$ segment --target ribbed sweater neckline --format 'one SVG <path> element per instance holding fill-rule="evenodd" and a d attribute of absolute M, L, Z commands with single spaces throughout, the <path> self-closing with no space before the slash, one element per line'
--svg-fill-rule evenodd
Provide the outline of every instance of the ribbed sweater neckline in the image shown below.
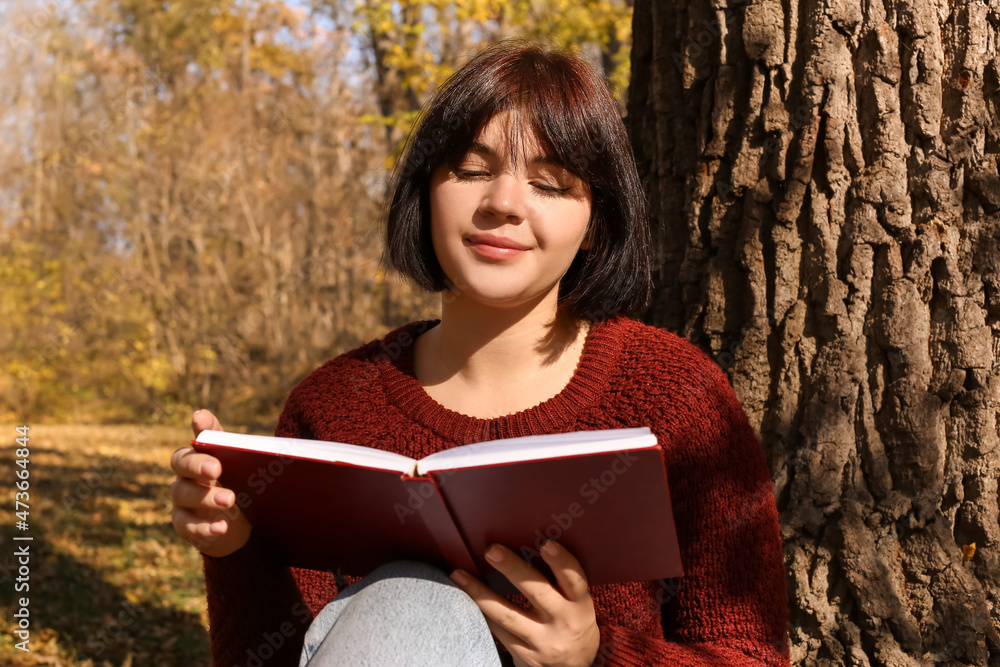
<path fill-rule="evenodd" d="M 485 419 L 465 415 L 446 408 L 428 394 L 415 376 L 414 365 L 415 338 L 422 324 L 424 332 L 440 323 L 440 319 L 415 321 L 397 328 L 386 335 L 384 342 L 391 343 L 403 332 L 409 337 L 394 359 L 380 365 L 382 378 L 388 398 L 403 414 L 447 440 L 460 444 L 537 434 L 561 432 L 584 411 L 595 404 L 608 387 L 623 348 L 626 319 L 620 316 L 593 322 L 585 340 L 583 352 L 571 379 L 558 394 L 530 408 L 500 417 Z"/>

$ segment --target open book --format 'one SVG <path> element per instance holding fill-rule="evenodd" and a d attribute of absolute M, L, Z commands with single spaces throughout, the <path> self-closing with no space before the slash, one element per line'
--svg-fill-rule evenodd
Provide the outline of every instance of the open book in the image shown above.
<path fill-rule="evenodd" d="M 538 550 L 546 538 L 555 539 L 579 559 L 591 585 L 682 576 L 662 449 L 648 427 L 540 435 L 469 444 L 445 450 L 418 460 L 374 448 L 331 442 L 202 430 L 191 446 L 218 458 L 222 465 L 221 485 L 236 492 L 237 502 L 254 528 L 290 566 L 329 571 L 342 575 L 363 576 L 383 563 L 399 559 L 422 560 L 449 571 L 458 566 L 484 579 L 499 594 L 517 592 L 483 557 L 492 542 L 503 543 L 553 580 Z"/>

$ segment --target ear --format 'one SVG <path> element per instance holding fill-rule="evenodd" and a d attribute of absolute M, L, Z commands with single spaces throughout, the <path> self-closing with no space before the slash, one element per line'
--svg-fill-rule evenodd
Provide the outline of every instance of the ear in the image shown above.
<path fill-rule="evenodd" d="M 580 250 L 588 250 L 592 247 L 593 243 L 593 227 L 588 227 L 588 230 L 580 246 Z"/>

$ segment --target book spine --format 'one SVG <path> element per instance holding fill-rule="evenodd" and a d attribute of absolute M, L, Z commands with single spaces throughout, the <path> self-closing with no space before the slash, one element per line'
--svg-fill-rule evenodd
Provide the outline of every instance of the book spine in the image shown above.
<path fill-rule="evenodd" d="M 443 557 L 453 567 L 463 569 L 478 577 L 480 573 L 437 487 L 429 477 L 414 477 L 403 475 L 402 480 L 407 487 L 410 499 L 409 506 L 420 517 L 437 544 Z"/>

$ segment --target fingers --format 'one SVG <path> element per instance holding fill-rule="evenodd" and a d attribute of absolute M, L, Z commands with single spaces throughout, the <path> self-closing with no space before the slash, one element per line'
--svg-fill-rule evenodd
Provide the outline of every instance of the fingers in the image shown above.
<path fill-rule="evenodd" d="M 175 504 L 172 511 L 172 521 L 175 531 L 185 540 L 206 555 L 218 557 L 226 556 L 241 548 L 248 542 L 252 527 L 238 505 L 234 505 L 227 509 L 186 508 Z"/>
<path fill-rule="evenodd" d="M 522 643 L 527 641 L 540 627 L 539 623 L 522 610 L 513 606 L 510 602 L 495 592 L 476 578 L 463 570 L 455 570 L 451 576 L 452 581 L 472 598 L 485 616 L 494 634 L 507 644 L 493 628 L 501 628 L 510 636 Z"/>
<path fill-rule="evenodd" d="M 494 544 L 487 550 L 486 555 L 487 560 L 527 597 L 531 604 L 548 618 L 554 616 L 566 600 L 539 571 L 531 566 L 517 554 L 502 545 Z"/>
<path fill-rule="evenodd" d="M 526 654 L 532 652 L 532 646 L 520 637 L 508 631 L 486 615 L 485 619 L 488 627 L 493 635 L 502 642 L 513 655 Z"/>
<path fill-rule="evenodd" d="M 221 464 L 218 459 L 207 454 L 197 452 L 191 447 L 182 447 L 173 453 L 171 459 L 171 468 L 178 476 L 194 479 L 206 485 L 213 485 L 221 474 Z M 224 430 L 216 417 L 209 410 L 198 410 L 193 413 L 191 423 L 195 438 L 204 430 Z"/>
<path fill-rule="evenodd" d="M 178 478 L 170 485 L 171 498 L 174 505 L 185 508 L 211 510 L 225 510 L 235 505 L 235 493 L 228 489 L 217 486 L 208 487 L 185 478 Z"/>
<path fill-rule="evenodd" d="M 180 535 L 197 546 L 203 546 L 196 543 L 195 537 L 203 541 L 225 534 L 228 528 L 228 522 L 224 516 L 210 520 L 193 511 L 180 507 L 175 507 L 172 514 L 174 528 Z"/>
<path fill-rule="evenodd" d="M 557 582 L 564 597 L 571 602 L 583 602 L 590 598 L 589 586 L 583 569 L 579 562 L 569 551 L 553 540 L 548 540 L 541 546 L 541 553 L 543 558 L 555 575 Z"/>
<path fill-rule="evenodd" d="M 193 412 L 191 423 L 195 438 L 204 430 L 211 430 L 224 431 L 223 427 L 215 415 L 208 410 L 203 409 Z"/>
<path fill-rule="evenodd" d="M 177 476 L 169 489 L 173 503 L 172 518 L 174 528 L 180 536 L 208 556 L 222 557 L 231 554 L 247 543 L 252 527 L 237 504 L 234 491 L 217 485 L 223 469 L 221 463 L 216 457 L 197 451 L 190 447 L 182 447 L 173 452 L 170 466 Z M 193 414 L 191 424 L 196 439 L 203 430 L 224 430 L 217 418 L 209 410 L 198 410 Z"/>
<path fill-rule="evenodd" d="M 532 604 L 531 612 L 527 612 L 515 606 L 474 577 L 461 570 L 452 571 L 452 580 L 473 599 L 484 615 L 492 633 L 510 650 L 517 664 L 592 664 L 599 648 L 600 634 L 586 578 L 579 561 L 563 547 L 550 540 L 542 546 L 543 558 L 555 574 L 560 591 L 514 552 L 500 545 L 492 544 L 486 555 L 487 560 L 526 596 Z"/>
<path fill-rule="evenodd" d="M 212 485 L 217 481 L 222 471 L 221 463 L 217 458 L 207 454 L 198 452 L 190 447 L 183 447 L 174 451 L 171 457 L 170 467 L 178 477 L 193 479 L 206 485 Z"/>

